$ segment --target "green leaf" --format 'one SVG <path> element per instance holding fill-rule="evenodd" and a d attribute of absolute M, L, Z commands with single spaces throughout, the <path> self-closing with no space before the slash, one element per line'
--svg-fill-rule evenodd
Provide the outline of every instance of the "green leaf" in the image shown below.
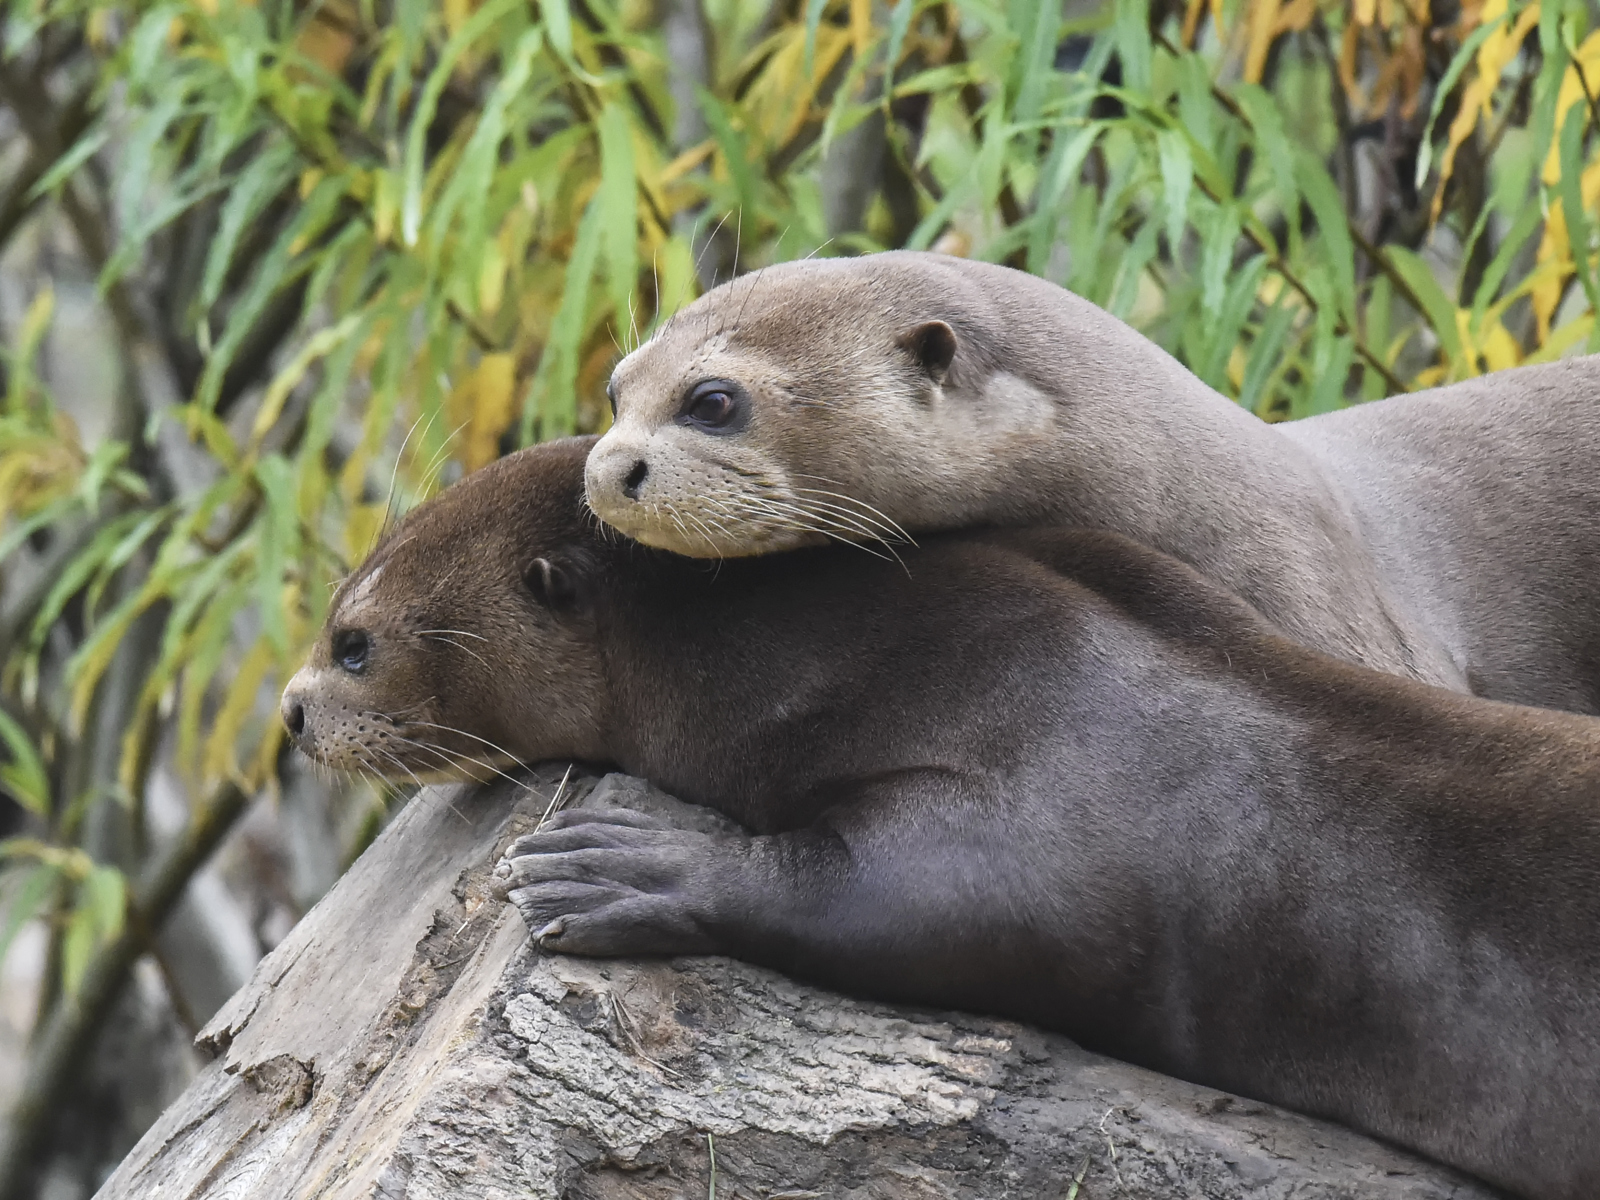
<path fill-rule="evenodd" d="M 96 913 L 93 908 L 81 903 L 71 912 L 61 943 L 61 973 L 63 991 L 67 997 L 76 996 L 97 945 Z"/>
<path fill-rule="evenodd" d="M 1591 311 L 1600 319 L 1600 293 L 1597 288 L 1591 262 L 1589 223 L 1582 199 L 1581 182 L 1584 169 L 1583 144 L 1587 115 L 1584 104 L 1573 104 L 1568 110 L 1560 133 L 1559 148 L 1561 176 L 1559 186 L 1560 197 L 1567 228 L 1567 240 L 1572 256 L 1575 274 L 1589 301 Z"/>
<path fill-rule="evenodd" d="M 196 390 L 195 403 L 201 412 L 209 412 L 216 402 L 226 373 L 237 351 L 274 295 L 293 284 L 310 270 L 316 260 L 307 255 L 295 256 L 302 243 L 315 237 L 331 217 L 344 195 L 344 182 L 334 176 L 320 180 L 260 261 L 250 285 L 233 305 L 221 338 L 216 342 Z"/>
<path fill-rule="evenodd" d="M 1248 261 L 1227 286 L 1226 296 L 1219 308 L 1205 310 L 1203 324 L 1203 354 L 1197 359 L 1195 373 L 1208 384 L 1226 393 L 1231 389 L 1227 376 L 1227 365 L 1233 349 L 1240 343 L 1240 335 L 1256 301 L 1257 290 L 1267 267 L 1265 257 L 1257 254 Z"/>
<path fill-rule="evenodd" d="M 401 233 L 404 244 L 409 247 L 416 245 L 422 219 L 422 198 L 427 132 L 437 114 L 438 102 L 458 62 L 472 44 L 486 35 L 501 18 L 518 7 L 521 0 L 491 0 L 472 15 L 450 39 L 427 78 L 413 114 L 407 134 L 402 173 Z M 571 47 L 570 17 L 564 0 L 544 0 L 542 7 L 552 43 L 560 51 L 562 44 L 563 30 L 568 55 Z"/>
<path fill-rule="evenodd" d="M 0 785 L 23 807 L 40 818 L 49 820 L 52 808 L 49 778 L 41 757 L 27 732 L 8 714 L 0 709 L 0 741 L 4 742 L 10 761 L 0 769 Z"/>
<path fill-rule="evenodd" d="M 1428 264 L 1413 252 L 1400 246 L 1390 245 L 1386 252 L 1392 265 L 1421 303 L 1424 310 L 1422 315 L 1434 332 L 1453 372 L 1460 370 L 1464 360 L 1464 354 L 1455 317 L 1456 307 L 1441 287 Z"/>
<path fill-rule="evenodd" d="M 1150 90 L 1152 47 L 1150 32 L 1148 0 L 1115 0 L 1114 28 L 1117 47 L 1122 66 L 1123 86 L 1132 92 L 1145 93 Z"/>
<path fill-rule="evenodd" d="M 601 181 L 599 199 L 602 208 L 603 244 L 609 272 L 611 297 L 618 329 L 631 312 L 633 291 L 639 272 L 638 252 L 637 187 L 634 162 L 632 124 L 626 111 L 620 104 L 610 103 L 602 111 L 599 123 L 601 154 Z"/>
<path fill-rule="evenodd" d="M 1326 351 L 1317 356 L 1309 399 L 1303 412 L 1294 415 L 1314 416 L 1333 411 L 1343 406 L 1345 385 L 1354 356 L 1354 345 L 1349 337 L 1334 337 L 1328 341 Z"/>
<path fill-rule="evenodd" d="M 297 157 L 291 145 L 283 141 L 273 141 L 264 146 L 234 182 L 219 215 L 217 231 L 210 243 L 194 317 L 198 318 L 209 311 L 219 297 L 241 235 L 274 197 L 292 184 Z"/>
<path fill-rule="evenodd" d="M 1246 116 L 1258 147 L 1264 154 L 1273 179 L 1275 192 L 1274 199 L 1280 211 L 1291 215 L 1298 210 L 1299 190 L 1295 153 L 1284 131 L 1278 102 L 1257 84 L 1240 84 L 1235 91 L 1235 97 Z"/>
<path fill-rule="evenodd" d="M 1282 350 L 1295 320 L 1296 310 L 1288 301 L 1289 289 L 1285 288 L 1272 308 L 1268 312 L 1251 344 L 1239 396 L 1239 403 L 1247 410 L 1261 414 L 1266 403 L 1270 398 L 1267 391 L 1268 383 L 1282 359 Z"/>
<path fill-rule="evenodd" d="M 1215 311 L 1222 305 L 1240 231 L 1240 215 L 1236 205 L 1228 205 L 1215 211 L 1206 233 L 1201 262 L 1202 306 L 1209 311 Z"/>
<path fill-rule="evenodd" d="M 25 652 L 30 657 L 36 656 L 42 648 L 51 628 L 73 596 L 83 589 L 126 534 L 142 520 L 144 513 L 133 511 L 115 518 L 102 527 L 84 548 L 69 560 L 48 592 L 36 615 L 29 634 Z"/>
<path fill-rule="evenodd" d="M 757 185 L 749 163 L 746 141 L 734 128 L 727 109 L 714 95 L 705 89 L 697 87 L 696 94 L 710 130 L 721 152 L 735 191 L 735 209 L 740 214 L 747 210 L 754 211 L 756 206 Z"/>
<path fill-rule="evenodd" d="M 887 48 L 884 60 L 884 85 L 881 94 L 885 107 L 893 91 L 894 74 L 899 65 L 905 41 L 912 17 L 919 7 L 919 0 L 895 0 L 891 14 Z"/>
<path fill-rule="evenodd" d="M 4 962 L 5 957 L 22 928 L 30 921 L 42 916 L 59 877 L 57 869 L 51 865 L 40 863 L 28 867 L 19 881 L 12 876 L 9 896 L 5 908 L 5 922 L 0 934 L 0 963 Z"/>
<path fill-rule="evenodd" d="M 77 142 L 46 171 L 28 192 L 27 199 L 31 201 L 52 192 L 71 176 L 110 139 L 110 131 L 102 125 L 91 129 L 81 136 Z"/>
<path fill-rule="evenodd" d="M 549 339 L 530 387 L 529 401 L 524 407 L 523 444 L 533 441 L 533 421 L 539 419 L 541 434 L 547 438 L 571 433 L 576 425 L 576 383 L 582 339 L 587 329 L 588 295 L 598 256 L 605 215 L 598 196 L 585 210 L 567 268 L 559 310 L 551 326 Z"/>
<path fill-rule="evenodd" d="M 1010 25 L 1020 39 L 1020 50 L 1014 55 L 1008 89 L 1012 120 L 1019 123 L 1033 121 L 1039 116 L 1045 91 L 1053 71 L 1053 60 L 1057 40 L 1056 31 L 1060 15 L 1060 5 L 1052 0 L 1011 0 Z"/>
<path fill-rule="evenodd" d="M 1106 307 L 1115 316 L 1126 320 L 1138 297 L 1144 271 L 1154 257 L 1158 247 L 1156 223 L 1151 221 L 1145 223 L 1118 265 L 1111 297 Z"/>
<path fill-rule="evenodd" d="M 1297 182 L 1317 221 L 1325 251 L 1322 260 L 1331 268 L 1339 315 L 1349 321 L 1353 319 L 1356 307 L 1354 270 L 1355 252 L 1342 199 L 1320 159 L 1308 152 L 1301 152 L 1295 157 Z"/>
<path fill-rule="evenodd" d="M 803 70 L 807 80 L 813 75 L 815 67 L 815 51 L 816 39 L 822 15 L 827 5 L 827 0 L 807 0 L 805 11 L 805 35 L 803 61 Z"/>
<path fill-rule="evenodd" d="M 1414 187 L 1420 192 L 1424 187 L 1431 167 L 1433 151 L 1433 131 L 1438 118 L 1467 65 L 1472 62 L 1482 43 L 1511 16 L 1508 11 L 1481 25 L 1471 34 L 1454 55 L 1444 75 L 1434 90 L 1433 100 L 1420 143 L 1416 166 Z"/>
<path fill-rule="evenodd" d="M 263 631 L 269 643 L 280 657 L 287 657 L 289 648 L 283 601 L 285 566 L 300 553 L 299 521 L 292 467 L 283 456 L 274 454 L 263 457 L 256 467 L 255 476 L 262 488 L 265 503 L 264 514 L 258 528 L 258 597 Z"/>
<path fill-rule="evenodd" d="M 1183 134 L 1175 130 L 1163 130 L 1157 138 L 1166 212 L 1166 230 L 1171 254 L 1175 257 L 1179 254 L 1187 222 L 1188 204 L 1193 178 L 1193 165 L 1187 142 Z"/>
<path fill-rule="evenodd" d="M 122 931 L 125 918 L 127 897 L 124 877 L 121 872 L 112 866 L 98 864 L 92 867 L 80 886 L 81 904 L 93 913 L 93 923 L 100 943 L 115 937 Z"/>
<path fill-rule="evenodd" d="M 1480 324 L 1485 312 L 1496 296 L 1514 259 L 1543 219 L 1543 214 L 1538 206 L 1530 203 L 1522 206 L 1512 227 L 1506 234 L 1484 274 L 1474 297 L 1472 322 L 1475 329 Z"/>

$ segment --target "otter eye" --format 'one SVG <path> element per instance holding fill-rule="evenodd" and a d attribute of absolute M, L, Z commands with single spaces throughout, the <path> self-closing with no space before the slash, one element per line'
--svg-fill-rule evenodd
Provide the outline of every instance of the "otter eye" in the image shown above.
<path fill-rule="evenodd" d="M 748 419 L 748 400 L 741 386 L 726 380 L 708 380 L 698 384 L 690 391 L 679 413 L 679 423 L 695 426 L 707 432 L 722 433 L 734 433 L 743 428 Z"/>
<path fill-rule="evenodd" d="M 366 667 L 370 648 L 370 640 L 365 632 L 358 630 L 344 630 L 335 635 L 332 642 L 332 650 L 334 661 L 349 673 L 358 674 Z"/>
<path fill-rule="evenodd" d="M 617 404 L 615 384 L 614 379 L 608 381 L 606 388 L 606 395 L 610 404 L 611 413 L 614 421 L 617 416 Z"/>

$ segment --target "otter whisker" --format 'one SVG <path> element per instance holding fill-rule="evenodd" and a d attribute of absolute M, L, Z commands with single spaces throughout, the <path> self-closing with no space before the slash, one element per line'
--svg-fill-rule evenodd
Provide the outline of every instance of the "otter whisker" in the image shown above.
<path fill-rule="evenodd" d="M 871 531 L 871 539 L 877 541 L 902 543 L 909 540 L 865 514 L 833 504 L 798 496 L 795 502 L 811 512 L 847 522 L 853 527 Z"/>
<path fill-rule="evenodd" d="M 894 548 L 892 541 L 873 528 L 864 524 L 862 519 L 852 514 L 828 513 L 813 507 L 814 501 L 792 506 L 765 496 L 762 503 L 794 509 L 802 514 L 807 522 L 802 527 L 863 551 L 876 558 L 895 561 L 909 576 L 909 571 Z M 882 553 L 872 548 L 872 544 L 883 547 Z"/>
<path fill-rule="evenodd" d="M 801 511 L 809 520 L 802 522 L 781 518 L 768 522 L 769 528 L 794 530 L 814 533 L 860 550 L 870 556 L 888 561 L 892 560 L 904 564 L 890 546 L 878 535 L 872 531 L 861 527 L 844 524 L 822 514 Z M 885 552 L 876 551 L 869 542 L 885 546 Z M 759 505 L 752 505 L 752 509 L 759 513 L 763 508 Z"/>
<path fill-rule="evenodd" d="M 535 827 L 534 832 L 538 832 L 548 820 L 553 812 L 560 811 L 560 803 L 572 770 L 572 765 L 569 763 L 546 809 Z"/>
<path fill-rule="evenodd" d="M 378 752 L 406 772 L 416 782 L 419 795 L 426 787 L 417 775 L 401 760 L 396 756 L 386 751 L 379 750 Z M 453 802 L 445 799 L 445 805 L 457 818 L 470 827 L 471 823 L 456 807 Z"/>
<path fill-rule="evenodd" d="M 454 440 L 470 422 L 462 422 L 452 429 L 430 463 L 429 467 L 424 471 L 422 480 L 418 487 L 418 495 L 426 495 L 449 460 L 449 452 Z"/>
<path fill-rule="evenodd" d="M 708 527 L 699 517 L 691 513 L 684 513 L 685 517 L 695 528 L 707 545 L 720 560 L 722 556 L 721 551 Z"/>
<path fill-rule="evenodd" d="M 393 511 L 394 498 L 398 479 L 398 472 L 406 450 L 412 437 L 416 432 L 418 425 L 423 424 L 420 414 L 409 429 L 396 456 L 384 508 L 384 516 L 378 530 L 377 538 L 388 530 Z M 426 435 L 426 428 L 430 428 L 435 416 L 430 415 L 427 419 L 427 425 L 424 430 L 424 438 Z"/>
<path fill-rule="evenodd" d="M 828 497 L 846 505 L 864 519 L 870 519 L 888 529 L 898 538 L 914 546 L 916 541 L 897 523 L 873 506 L 857 498 L 841 493 L 816 489 L 796 488 L 793 490 L 799 495 Z"/>
<path fill-rule="evenodd" d="M 449 645 L 473 657 L 487 668 L 493 670 L 489 663 L 480 655 L 469 647 L 458 642 L 451 638 L 438 633 L 423 632 L 421 636 Z"/>
<path fill-rule="evenodd" d="M 433 744 L 403 737 L 396 733 L 396 739 L 425 753 L 430 754 L 442 761 L 449 769 L 460 770 L 463 763 L 470 765 L 499 776 L 518 787 L 524 786 L 521 781 L 485 760 L 473 755 L 460 751 L 447 750 Z"/>
<path fill-rule="evenodd" d="M 526 768 L 527 764 L 512 752 L 484 737 L 459 728 L 432 722 L 417 720 L 410 724 L 453 734 L 474 740 L 503 755 L 509 761 L 519 767 Z"/>
<path fill-rule="evenodd" d="M 820 533 L 826 533 L 830 530 L 854 533 L 865 540 L 887 545 L 882 535 L 856 518 L 824 512 L 807 505 L 782 501 L 769 497 L 749 498 L 757 508 L 773 512 L 789 512 L 801 518 L 801 522 L 789 527 L 805 529 Z"/>

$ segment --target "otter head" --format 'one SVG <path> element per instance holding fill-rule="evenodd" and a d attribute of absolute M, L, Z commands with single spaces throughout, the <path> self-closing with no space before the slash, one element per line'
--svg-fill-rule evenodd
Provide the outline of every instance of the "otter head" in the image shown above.
<path fill-rule="evenodd" d="M 918 488 L 936 473 L 921 428 L 958 351 L 952 326 L 927 314 L 930 302 L 866 260 L 796 262 L 766 269 L 715 288 L 665 323 L 653 338 L 620 361 L 607 387 L 616 421 L 591 452 L 585 475 L 587 501 L 599 518 L 639 541 L 696 558 L 762 554 L 836 539 L 869 542 L 902 539 L 901 514 L 913 511 Z"/>
<path fill-rule="evenodd" d="M 307 664 L 291 679 L 282 697 L 281 714 L 298 749 L 321 764 L 402 781 L 486 777 L 514 763 L 550 758 L 603 758 L 606 692 L 591 608 L 603 548 L 582 502 L 582 463 L 594 439 L 572 439 L 528 449 L 488 465 L 407 515 L 339 589 Z"/>

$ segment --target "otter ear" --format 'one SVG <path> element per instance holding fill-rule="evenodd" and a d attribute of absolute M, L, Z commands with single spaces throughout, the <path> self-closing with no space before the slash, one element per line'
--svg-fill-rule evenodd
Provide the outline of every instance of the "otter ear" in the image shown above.
<path fill-rule="evenodd" d="M 557 612 L 571 612 L 581 608 L 586 598 L 582 577 L 572 564 L 546 557 L 541 557 L 533 560 L 523 572 L 524 583 L 538 600 L 548 608 Z"/>
<path fill-rule="evenodd" d="M 944 321 L 933 320 L 910 327 L 897 337 L 897 344 L 911 354 L 918 364 L 935 383 L 943 383 L 957 349 L 957 339 L 954 329 Z"/>

